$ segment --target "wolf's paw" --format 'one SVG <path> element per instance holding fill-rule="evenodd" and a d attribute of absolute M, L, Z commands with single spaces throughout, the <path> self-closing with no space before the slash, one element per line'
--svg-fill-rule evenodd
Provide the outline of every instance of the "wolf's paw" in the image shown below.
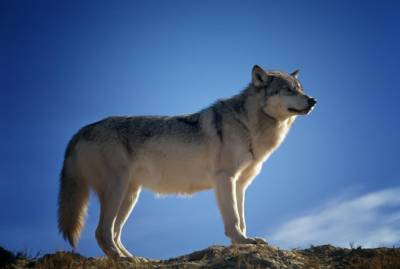
<path fill-rule="evenodd" d="M 137 256 L 133 256 L 131 257 L 122 257 L 121 260 L 126 262 L 135 263 L 146 263 L 150 261 L 146 258 Z"/>
<path fill-rule="evenodd" d="M 253 238 L 249 237 L 247 238 L 243 238 L 240 240 L 233 242 L 233 244 L 260 244 L 267 245 L 267 244 L 266 240 L 262 238 L 256 238 L 258 237 Z"/>
<path fill-rule="evenodd" d="M 254 237 L 255 238 L 251 238 L 255 241 L 255 244 L 261 244 L 266 245 L 268 244 L 266 240 L 264 238 Z"/>

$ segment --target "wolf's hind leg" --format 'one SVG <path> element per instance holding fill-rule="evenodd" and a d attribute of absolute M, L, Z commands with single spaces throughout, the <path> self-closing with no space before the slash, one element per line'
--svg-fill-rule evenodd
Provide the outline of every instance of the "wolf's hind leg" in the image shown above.
<path fill-rule="evenodd" d="M 107 256 L 114 258 L 123 257 L 125 256 L 118 248 L 114 241 L 114 225 L 118 212 L 123 200 L 125 193 L 126 193 L 127 181 L 124 181 L 121 177 L 112 184 L 105 189 L 98 191 L 99 198 L 100 202 L 100 218 L 98 226 L 96 230 L 96 238 L 99 245 Z"/>
<path fill-rule="evenodd" d="M 139 196 L 141 190 L 140 186 L 134 185 L 130 185 L 127 191 L 120 207 L 118 213 L 114 226 L 114 241 L 121 252 L 127 257 L 134 257 L 124 246 L 121 241 L 121 234 L 123 227 L 132 211 L 136 203 Z"/>

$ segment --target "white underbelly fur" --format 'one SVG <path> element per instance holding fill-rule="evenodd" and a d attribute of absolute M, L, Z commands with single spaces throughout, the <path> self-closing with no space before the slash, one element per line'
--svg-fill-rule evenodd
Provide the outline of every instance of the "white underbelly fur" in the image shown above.
<path fill-rule="evenodd" d="M 132 165 L 131 176 L 133 181 L 155 192 L 162 194 L 174 193 L 185 194 L 191 194 L 195 192 L 211 188 L 213 187 L 213 161 L 210 157 L 213 155 L 203 146 L 199 145 L 175 145 L 171 144 L 167 148 L 163 142 L 163 147 L 158 147 L 154 146 L 150 149 L 145 149 L 139 160 L 137 158 Z"/>

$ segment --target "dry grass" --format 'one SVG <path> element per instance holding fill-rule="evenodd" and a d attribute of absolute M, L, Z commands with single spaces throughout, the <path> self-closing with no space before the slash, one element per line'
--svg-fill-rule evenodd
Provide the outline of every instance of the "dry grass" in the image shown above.
<path fill-rule="evenodd" d="M 170 269 L 179 268 L 195 269 L 200 268 L 216 268 L 220 269 L 229 268 L 269 268 L 273 269 L 290 268 L 326 269 L 331 268 L 366 269 L 400 269 L 400 248 L 387 248 L 367 249 L 355 248 L 351 249 L 334 247 L 328 245 L 299 250 L 281 250 L 275 247 L 260 245 L 242 245 L 229 247 L 217 246 L 212 246 L 206 249 L 194 252 L 190 254 L 166 260 L 159 260 L 140 261 L 129 259 L 112 260 L 104 257 L 100 258 L 86 258 L 76 253 L 66 252 L 58 252 L 40 257 L 29 258 L 23 253 L 15 254 L 0 248 L 0 268 L 11 269 L 33 268 L 42 269 L 107 269 L 128 269 L 133 268 L 141 269 L 154 268 L 159 269 L 166 268 Z"/>

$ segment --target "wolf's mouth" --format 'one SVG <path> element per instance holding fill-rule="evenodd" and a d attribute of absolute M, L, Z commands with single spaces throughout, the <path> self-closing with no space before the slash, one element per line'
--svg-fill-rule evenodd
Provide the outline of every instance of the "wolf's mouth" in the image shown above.
<path fill-rule="evenodd" d="M 313 107 L 309 107 L 301 110 L 293 108 L 288 108 L 288 111 L 293 113 L 300 114 L 307 114 L 311 111 Z"/>

